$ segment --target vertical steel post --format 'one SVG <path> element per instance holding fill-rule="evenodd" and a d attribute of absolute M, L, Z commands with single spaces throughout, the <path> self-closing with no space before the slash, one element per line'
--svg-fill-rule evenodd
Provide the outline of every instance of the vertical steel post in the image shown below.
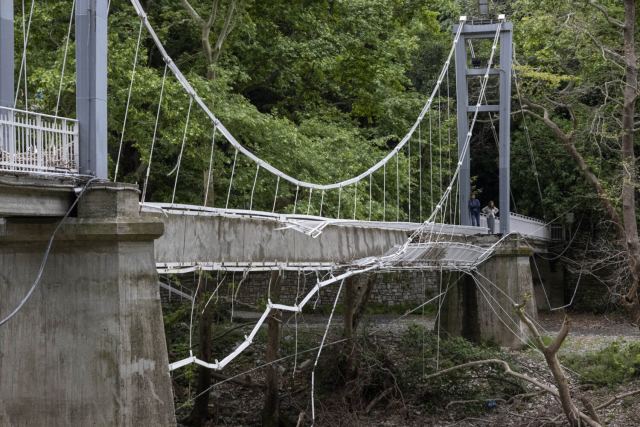
<path fill-rule="evenodd" d="M 14 102 L 15 89 L 14 84 L 14 7 L 13 0 L 0 0 L 0 106 L 7 107 L 14 107 Z"/>
<path fill-rule="evenodd" d="M 500 95 L 499 118 L 499 198 L 501 214 L 500 217 L 500 233 L 507 235 L 510 231 L 510 137 L 511 92 L 512 58 L 512 30 L 501 31 L 500 40 L 500 80 L 499 87 Z"/>
<path fill-rule="evenodd" d="M 77 86 L 76 103 L 77 117 L 79 124 L 79 135 L 80 173 L 107 179 L 108 170 L 107 151 L 107 1 L 101 0 L 77 0 L 75 16 L 76 20 L 76 60 Z"/>
<path fill-rule="evenodd" d="M 456 86 L 457 108 L 457 128 L 458 150 L 458 161 L 462 162 L 459 174 L 459 194 L 460 220 L 460 225 L 471 225 L 471 220 L 468 208 L 470 193 L 470 146 L 463 152 L 465 142 L 469 127 L 467 106 L 468 106 L 467 62 L 466 43 L 465 34 L 461 34 L 455 50 Z M 454 31 L 457 32 L 457 25 Z"/>

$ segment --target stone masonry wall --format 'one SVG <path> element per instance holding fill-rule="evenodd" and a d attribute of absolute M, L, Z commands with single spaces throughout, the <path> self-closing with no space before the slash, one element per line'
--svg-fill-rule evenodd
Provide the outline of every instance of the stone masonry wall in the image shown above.
<path fill-rule="evenodd" d="M 371 277 L 374 282 L 374 286 L 370 299 L 370 303 L 392 306 L 397 305 L 416 305 L 438 294 L 440 278 L 439 272 L 386 272 L 360 277 L 356 280 L 364 281 Z M 222 283 L 218 291 L 220 296 L 230 298 L 234 290 L 236 301 L 253 305 L 266 301 L 270 292 L 270 272 L 259 272 L 249 273 L 244 281 L 242 281 L 243 274 L 239 272 L 210 272 L 207 281 L 217 283 Z M 302 299 L 317 282 L 317 278 L 322 279 L 327 272 L 312 272 L 300 273 L 293 271 L 285 271 L 281 280 L 281 297 L 276 302 L 286 304 L 292 304 Z M 309 304 L 323 307 L 333 305 L 339 286 L 339 282 L 321 289 L 318 296 L 312 298 Z M 183 275 L 180 279 L 182 292 L 193 294 L 195 275 Z M 161 289 L 163 300 L 180 298 Z M 209 282 L 208 289 L 213 288 Z"/>

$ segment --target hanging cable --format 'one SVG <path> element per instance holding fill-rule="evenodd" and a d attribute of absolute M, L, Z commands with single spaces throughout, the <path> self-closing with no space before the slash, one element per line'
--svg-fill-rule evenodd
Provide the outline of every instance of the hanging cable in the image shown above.
<path fill-rule="evenodd" d="M 309 196 L 307 210 L 306 214 L 309 215 L 310 215 L 310 212 L 312 200 L 312 195 L 313 189 L 309 189 Z"/>
<path fill-rule="evenodd" d="M 160 93 L 154 128 L 150 150 L 149 158 L 143 187 L 142 198 L 142 203 L 144 203 L 146 199 L 146 195 L 153 155 L 156 139 L 159 122 L 160 115 L 162 103 L 168 68 L 167 64 L 165 64 Z"/>
<path fill-rule="evenodd" d="M 337 215 L 337 219 L 340 219 L 341 200 L 342 187 L 339 187 L 338 202 L 338 208 Z"/>
<path fill-rule="evenodd" d="M 322 217 L 323 205 L 325 193 L 325 190 L 322 190 L 321 192 L 321 196 L 320 207 L 319 216 Z"/>
<path fill-rule="evenodd" d="M 451 103 L 450 92 L 450 84 L 449 71 L 447 68 L 446 77 L 447 101 L 447 173 L 447 178 L 450 182 L 451 177 L 450 173 L 451 163 L 451 108 L 450 101 Z M 449 217 L 451 217 L 451 210 L 450 208 Z M 448 205 L 451 207 L 452 204 Z"/>
<path fill-rule="evenodd" d="M 430 206 L 431 206 L 430 210 L 433 211 L 433 200 L 434 202 L 433 193 L 433 169 L 432 146 L 432 116 L 430 111 L 428 120 L 429 126 L 429 157 L 430 179 Z"/>
<path fill-rule="evenodd" d="M 422 152 L 421 129 L 421 125 L 419 125 L 418 129 L 419 151 L 418 150 L 419 158 L 419 222 L 422 223 L 422 207 L 423 209 L 422 194 L 423 189 L 422 186 L 423 182 L 422 181 L 422 171 L 423 167 L 422 158 Z"/>
<path fill-rule="evenodd" d="M 66 65 L 67 60 L 70 41 L 70 36 L 74 18 L 75 12 L 76 0 L 73 0 L 71 10 L 65 43 L 65 47 L 63 56 L 63 60 L 61 68 L 61 74 L 60 79 L 54 116 L 58 116 L 59 109 L 63 84 Z"/>
<path fill-rule="evenodd" d="M 353 216 L 353 220 L 357 219 L 356 218 L 357 200 L 357 188 L 358 184 L 356 181 L 354 188 L 354 201 Z"/>
<path fill-rule="evenodd" d="M 399 155 L 397 155 L 396 158 L 396 222 L 399 222 L 399 217 L 400 211 L 399 207 L 400 203 L 400 194 L 399 173 Z"/>
<path fill-rule="evenodd" d="M 369 175 L 369 211 L 368 220 L 371 221 L 372 215 L 372 176 L 374 175 Z"/>
<path fill-rule="evenodd" d="M 332 308 L 320 345 L 313 367 L 311 377 L 311 395 L 312 417 L 312 425 L 315 420 L 315 397 L 314 393 L 315 387 L 315 371 L 329 330 L 338 300 L 340 296 L 344 283 L 344 278 L 340 283 Z"/>
<path fill-rule="evenodd" d="M 85 184 L 65 214 L 55 227 L 50 237 L 35 279 L 27 293 L 17 306 L 5 317 L 0 320 L 0 327 L 7 323 L 10 320 L 18 313 L 29 300 L 40 284 L 44 270 L 47 264 L 48 260 L 53 244 L 56 235 L 64 222 L 69 216 L 92 183 L 99 178 L 90 178 Z"/>
<path fill-rule="evenodd" d="M 29 14 L 28 25 L 26 22 L 26 17 L 25 0 L 22 0 L 22 21 L 23 43 L 23 51 L 21 61 L 20 70 L 18 76 L 18 85 L 17 85 L 14 103 L 14 108 L 16 108 L 18 99 L 20 82 L 22 81 L 23 73 L 24 70 L 24 90 L 25 104 L 24 109 L 28 110 L 27 63 L 27 50 L 34 8 L 35 0 L 32 0 Z"/>
<path fill-rule="evenodd" d="M 225 205 L 225 209 L 228 209 L 230 198 L 231 191 L 236 167 L 238 154 L 238 150 L 236 149 L 235 151 L 233 165 L 229 183 L 228 192 Z"/>
<path fill-rule="evenodd" d="M 202 270 L 198 270 L 198 279 L 196 288 L 195 292 L 193 296 L 191 310 L 190 314 L 189 331 L 189 353 L 192 358 L 193 356 L 192 336 L 193 334 L 193 317 L 195 306 L 195 302 L 196 302 L 201 283 L 202 274 Z M 205 307 L 204 309 L 206 309 L 206 305 Z"/>
<path fill-rule="evenodd" d="M 293 214 L 297 213 L 296 212 L 298 197 L 299 190 L 299 186 L 296 186 L 295 199 L 294 198 Z"/>
<path fill-rule="evenodd" d="M 275 190 L 274 199 L 272 210 L 272 213 L 276 212 L 275 211 L 279 186 L 280 178 L 278 175 L 277 179 L 276 186 Z"/>
<path fill-rule="evenodd" d="M 515 67 L 511 70 L 513 70 L 513 75 L 515 84 L 516 92 L 518 99 L 520 107 L 520 111 L 522 115 L 523 125 L 525 132 L 525 136 L 527 143 L 528 147 L 535 179 L 543 213 L 543 217 L 546 221 L 547 216 L 547 212 L 544 206 L 544 200 L 539 179 L 539 174 L 536 166 L 536 162 L 532 144 L 523 105 L 519 82 Z M 515 48 L 514 50 L 514 62 L 515 60 Z"/>
<path fill-rule="evenodd" d="M 191 112 L 193 102 L 193 98 L 190 98 L 187 115 L 186 119 L 185 124 L 181 146 L 177 164 L 176 174 L 172 196 L 171 204 L 173 205 L 175 200 L 175 196 L 177 187 L 183 154 L 186 141 Z"/>
<path fill-rule="evenodd" d="M 214 126 L 212 134 L 212 138 L 210 155 L 208 172 L 207 175 L 207 180 L 205 192 L 204 202 L 203 206 L 207 207 L 209 190 L 211 185 L 211 181 L 213 166 L 214 157 L 215 139 L 217 128 Z M 212 204 L 215 205 L 215 202 Z"/>
<path fill-rule="evenodd" d="M 250 197 L 250 201 L 249 210 L 251 211 L 253 207 L 253 202 L 256 185 L 259 172 L 260 168 L 260 164 L 256 166 L 256 171 L 254 179 Z"/>
<path fill-rule="evenodd" d="M 408 221 L 411 222 L 411 141 L 407 144 L 408 156 Z"/>
<path fill-rule="evenodd" d="M 383 167 L 383 222 L 386 221 L 386 163 Z"/>
<path fill-rule="evenodd" d="M 438 90 L 438 151 L 438 163 L 439 169 L 438 173 L 439 177 L 439 190 L 441 195 L 443 192 L 442 169 L 442 122 L 441 118 L 442 114 L 441 112 L 442 106 L 442 102 L 440 88 Z"/>
<path fill-rule="evenodd" d="M 118 181 L 117 180 L 122 150 L 125 132 L 129 110 L 133 86 L 135 78 L 136 70 L 143 27 L 143 22 L 140 18 L 140 23 L 134 57 L 133 64 L 125 109 L 123 123 L 116 162 L 115 170 L 114 175 L 114 182 Z"/>

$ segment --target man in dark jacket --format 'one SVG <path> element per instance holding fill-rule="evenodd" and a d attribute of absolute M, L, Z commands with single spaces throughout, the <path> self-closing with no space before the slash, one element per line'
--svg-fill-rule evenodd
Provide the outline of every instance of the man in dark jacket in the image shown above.
<path fill-rule="evenodd" d="M 475 193 L 472 193 L 470 199 L 468 203 L 468 207 L 471 218 L 471 222 L 472 226 L 480 226 L 480 210 L 481 205 L 479 200 L 476 197 Z"/>

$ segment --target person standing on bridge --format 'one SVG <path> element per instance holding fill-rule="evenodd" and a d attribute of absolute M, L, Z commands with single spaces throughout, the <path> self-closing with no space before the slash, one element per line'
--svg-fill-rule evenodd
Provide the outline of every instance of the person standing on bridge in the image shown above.
<path fill-rule="evenodd" d="M 483 208 L 482 211 L 486 216 L 487 220 L 487 225 L 489 230 L 489 234 L 495 234 L 495 223 L 496 215 L 498 214 L 499 210 L 495 205 L 493 201 L 489 201 L 488 205 Z"/>
<path fill-rule="evenodd" d="M 468 204 L 469 214 L 470 212 L 472 226 L 479 226 L 480 210 L 481 205 L 479 200 L 476 197 L 475 193 L 472 193 Z"/>

